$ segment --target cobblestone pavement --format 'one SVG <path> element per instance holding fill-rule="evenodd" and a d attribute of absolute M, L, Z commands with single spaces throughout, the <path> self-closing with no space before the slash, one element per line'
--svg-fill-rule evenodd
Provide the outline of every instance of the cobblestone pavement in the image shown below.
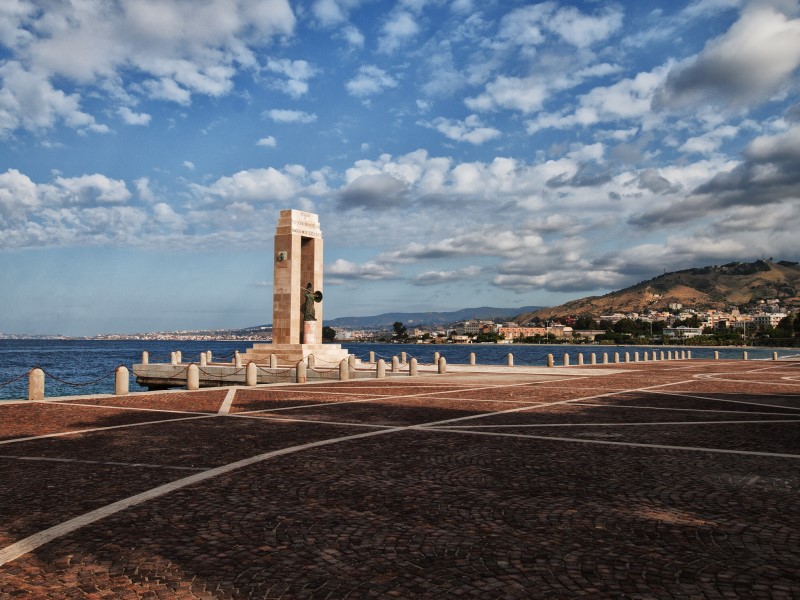
<path fill-rule="evenodd" d="M 593 367 L 545 376 L 483 372 L 302 385 L 289 385 L 8 404 L 0 407 L 0 598 L 457 598 L 800 598 L 800 362 L 677 361 L 621 364 Z"/>

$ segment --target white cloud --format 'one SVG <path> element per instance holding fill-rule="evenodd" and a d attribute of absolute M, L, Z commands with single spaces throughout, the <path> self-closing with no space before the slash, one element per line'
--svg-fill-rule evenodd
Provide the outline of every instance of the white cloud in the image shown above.
<path fill-rule="evenodd" d="M 412 14 L 404 10 L 400 10 L 392 14 L 385 23 L 382 28 L 382 34 L 379 40 L 378 47 L 381 52 L 388 53 L 393 53 L 399 49 L 404 43 L 418 34 L 420 29 Z"/>
<path fill-rule="evenodd" d="M 365 65 L 360 67 L 357 75 L 345 84 L 346 89 L 350 95 L 362 98 L 378 94 L 387 89 L 398 87 L 398 81 L 382 69 L 372 65 Z"/>
<path fill-rule="evenodd" d="M 259 139 L 256 143 L 257 146 L 275 148 L 277 145 L 277 140 L 272 136 L 268 136 Z"/>
<path fill-rule="evenodd" d="M 688 108 L 710 104 L 734 108 L 761 102 L 777 92 L 785 84 L 800 65 L 800 18 L 792 19 L 767 2 L 755 2 L 742 13 L 741 17 L 725 34 L 709 42 L 698 55 L 675 66 L 654 101 L 657 108 Z M 797 11 L 795 2 L 792 10 Z"/>
<path fill-rule="evenodd" d="M 301 111 L 288 109 L 272 109 L 265 112 L 266 116 L 276 122 L 281 123 L 296 123 L 307 124 L 312 123 L 317 120 L 316 114 L 312 114 Z"/>
<path fill-rule="evenodd" d="M 211 0 L 199 4 L 182 0 L 123 0 L 117 3 L 79 2 L 53 3 L 43 10 L 36 9 L 35 4 L 14 0 L 0 6 L 0 37 L 12 57 L 0 69 L 0 131 L 12 131 L 19 127 L 31 130 L 51 128 L 60 122 L 77 129 L 103 132 L 109 129 L 79 109 L 83 96 L 91 94 L 113 103 L 123 96 L 137 94 L 189 106 L 193 94 L 220 96 L 230 92 L 238 69 L 255 67 L 253 48 L 264 46 L 277 36 L 291 35 L 296 20 L 287 0 Z M 114 108 L 128 124 L 146 124 L 147 115 L 134 113 L 124 106 Z"/>
<path fill-rule="evenodd" d="M 705 133 L 699 136 L 694 136 L 687 139 L 679 148 L 682 152 L 705 154 L 709 154 L 715 152 L 725 140 L 736 136 L 739 131 L 737 127 L 730 125 L 726 125 Z"/>
<path fill-rule="evenodd" d="M 599 16 L 588 15 L 581 13 L 576 7 L 564 7 L 557 11 L 551 18 L 546 21 L 548 28 L 555 32 L 566 41 L 578 48 L 585 48 L 607 38 L 621 27 L 624 16 L 618 7 L 605 7 Z"/>
<path fill-rule="evenodd" d="M 284 75 L 288 80 L 276 82 L 275 87 L 293 98 L 298 98 L 306 94 L 309 88 L 308 84 L 308 80 L 315 76 L 317 71 L 311 64 L 304 60 L 274 59 L 269 59 L 266 64 L 265 68 L 269 71 Z"/>
<path fill-rule="evenodd" d="M 0 215 L 5 221 L 22 219 L 29 212 L 36 210 L 41 204 L 36 184 L 27 176 L 15 169 L 10 169 L 0 175 Z"/>
<path fill-rule="evenodd" d="M 466 142 L 477 145 L 496 138 L 502 135 L 501 131 L 495 128 L 484 126 L 477 115 L 470 115 L 463 121 L 454 120 L 441 117 L 435 119 L 430 123 L 421 123 L 424 125 L 435 129 L 451 140 Z"/>
<path fill-rule="evenodd" d="M 470 266 L 465 268 L 449 271 L 427 271 L 417 275 L 412 280 L 413 284 L 422 286 L 429 285 L 436 285 L 449 283 L 474 279 L 481 274 L 482 268 L 475 266 Z"/>
<path fill-rule="evenodd" d="M 185 168 L 191 171 L 195 170 L 195 166 L 193 162 L 186 160 L 182 162 L 182 164 L 184 168 Z"/>
<path fill-rule="evenodd" d="M 136 113 L 126 106 L 121 106 L 117 112 L 126 124 L 131 125 L 148 125 L 151 120 L 151 115 L 146 113 Z"/>
<path fill-rule="evenodd" d="M 397 274 L 392 268 L 385 264 L 381 264 L 374 262 L 369 262 L 358 264 L 342 259 L 337 259 L 335 262 L 325 267 L 326 274 L 329 278 L 327 282 L 335 284 L 350 280 L 358 280 L 377 281 L 395 278 Z"/>

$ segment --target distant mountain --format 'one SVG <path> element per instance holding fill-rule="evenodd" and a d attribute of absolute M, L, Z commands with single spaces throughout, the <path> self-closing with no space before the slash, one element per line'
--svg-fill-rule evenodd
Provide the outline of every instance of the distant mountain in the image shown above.
<path fill-rule="evenodd" d="M 408 327 L 416 327 L 426 325 L 444 325 L 470 319 L 497 320 L 495 321 L 510 320 L 521 313 L 531 312 L 543 308 L 535 306 L 528 306 L 519 308 L 500 308 L 490 307 L 468 308 L 450 312 L 436 312 L 386 313 L 374 316 L 354 317 L 342 317 L 324 321 L 325 325 L 335 328 L 340 327 L 356 329 L 391 329 L 394 323 L 399 321 Z"/>
<path fill-rule="evenodd" d="M 704 309 L 724 309 L 730 306 L 740 306 L 756 303 L 760 300 L 779 299 L 783 306 L 800 306 L 800 262 L 758 260 L 751 263 L 735 262 L 719 266 L 708 266 L 667 273 L 624 289 L 601 296 L 594 296 L 568 302 L 559 306 L 524 312 L 515 318 L 515 322 L 524 323 L 537 316 L 544 319 L 571 316 L 591 316 L 596 318 L 604 314 L 636 312 L 641 313 L 651 310 L 665 310 L 673 303 L 681 303 L 685 308 Z"/>

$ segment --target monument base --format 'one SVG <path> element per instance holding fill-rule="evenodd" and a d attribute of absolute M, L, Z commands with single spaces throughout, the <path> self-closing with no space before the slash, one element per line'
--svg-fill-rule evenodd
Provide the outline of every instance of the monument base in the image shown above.
<path fill-rule="evenodd" d="M 304 321 L 303 326 L 303 336 L 302 340 L 303 344 L 316 344 L 316 337 L 315 332 L 316 326 L 316 322 L 312 321 Z"/>
<path fill-rule="evenodd" d="M 280 366 L 294 366 L 299 362 L 307 359 L 308 355 L 314 355 L 317 367 L 334 367 L 349 357 L 349 352 L 337 344 L 326 344 L 306 343 L 304 344 L 256 344 L 241 355 L 243 366 L 250 362 L 267 365 L 270 363 L 270 356 L 275 355 Z"/>

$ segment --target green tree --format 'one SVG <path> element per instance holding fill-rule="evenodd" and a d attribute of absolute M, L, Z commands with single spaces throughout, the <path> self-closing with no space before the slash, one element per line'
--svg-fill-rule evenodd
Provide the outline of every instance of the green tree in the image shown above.
<path fill-rule="evenodd" d="M 399 341 L 404 341 L 408 339 L 407 327 L 401 322 L 395 322 L 393 325 L 394 334 L 393 332 L 393 339 Z"/>
<path fill-rule="evenodd" d="M 331 327 L 327 326 L 323 326 L 322 331 L 322 337 L 324 341 L 331 341 L 335 340 L 336 336 L 336 330 Z"/>

